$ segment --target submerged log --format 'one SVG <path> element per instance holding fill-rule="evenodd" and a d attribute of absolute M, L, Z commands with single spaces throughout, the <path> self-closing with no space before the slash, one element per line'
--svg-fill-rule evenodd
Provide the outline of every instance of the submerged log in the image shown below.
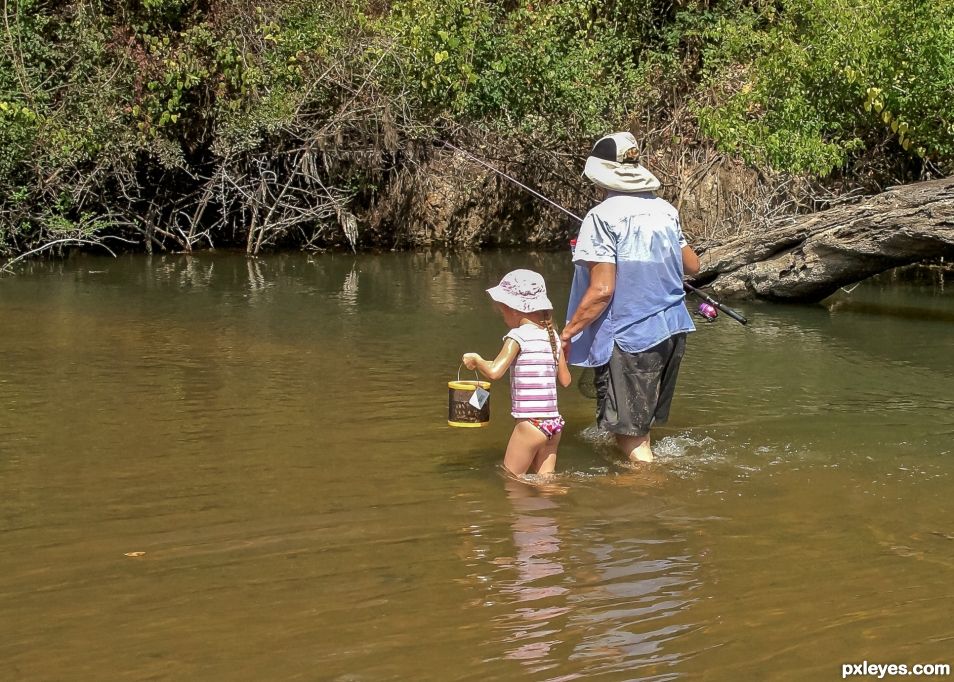
<path fill-rule="evenodd" d="M 945 179 L 899 186 L 854 204 L 837 206 L 760 232 L 739 237 L 707 248 L 701 256 L 701 271 L 694 280 L 710 285 L 715 295 L 730 298 L 756 298 L 775 301 L 808 302 L 818 301 L 846 286 L 892 268 L 933 258 L 954 259 L 954 177 Z"/>

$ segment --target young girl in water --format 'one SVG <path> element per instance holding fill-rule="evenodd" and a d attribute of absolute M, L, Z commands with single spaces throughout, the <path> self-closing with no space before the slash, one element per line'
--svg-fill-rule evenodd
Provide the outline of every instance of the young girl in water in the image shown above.
<path fill-rule="evenodd" d="M 510 330 L 504 338 L 504 345 L 495 360 L 486 360 L 476 353 L 465 353 L 461 361 L 468 369 L 477 370 L 491 380 L 496 380 L 511 370 L 512 415 L 517 421 L 509 441 L 504 459 L 504 467 L 513 475 L 536 474 L 551 474 L 555 469 L 557 451 L 564 422 L 557 409 L 557 379 L 564 388 L 570 384 L 571 376 L 562 351 L 558 333 L 552 322 L 552 305 L 547 296 L 545 283 L 541 275 L 529 270 L 516 270 L 507 274 L 496 287 L 487 290 Z"/>

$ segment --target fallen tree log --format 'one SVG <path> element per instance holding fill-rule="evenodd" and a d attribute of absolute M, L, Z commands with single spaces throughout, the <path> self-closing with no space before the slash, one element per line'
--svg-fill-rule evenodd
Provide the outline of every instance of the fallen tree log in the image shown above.
<path fill-rule="evenodd" d="M 954 259 L 954 177 L 899 186 L 854 204 L 842 205 L 796 219 L 766 230 L 705 247 L 701 256 L 701 270 L 694 281 L 708 285 L 715 295 L 730 298 L 755 298 L 774 301 L 811 302 L 820 300 L 846 286 L 895 267 L 935 258 Z"/>

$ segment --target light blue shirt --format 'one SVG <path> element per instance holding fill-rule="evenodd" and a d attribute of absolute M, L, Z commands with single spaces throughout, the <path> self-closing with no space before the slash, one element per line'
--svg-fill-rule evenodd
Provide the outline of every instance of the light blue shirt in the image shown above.
<path fill-rule="evenodd" d="M 572 318 L 590 282 L 588 263 L 615 263 L 616 279 L 614 296 L 604 312 L 573 339 L 568 360 L 573 366 L 596 367 L 608 363 L 615 343 L 621 350 L 632 353 L 644 351 L 678 333 L 695 331 L 695 327 L 685 305 L 681 248 L 687 243 L 683 235 L 677 211 L 672 205 L 651 193 L 624 194 L 611 192 L 608 198 L 588 212 L 583 221 L 573 254 L 574 274 L 566 319 Z"/>

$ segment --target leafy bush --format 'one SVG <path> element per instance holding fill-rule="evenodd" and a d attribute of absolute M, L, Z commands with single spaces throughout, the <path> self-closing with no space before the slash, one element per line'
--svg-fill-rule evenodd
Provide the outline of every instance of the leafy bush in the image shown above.
<path fill-rule="evenodd" d="M 478 129 L 500 141 L 577 155 L 599 134 L 630 125 L 665 131 L 675 102 L 691 101 L 702 133 L 697 143 L 715 142 L 757 165 L 824 176 L 837 169 L 848 176 L 871 158 L 950 166 L 954 160 L 954 0 L 883 0 L 872 5 L 862 0 L 600 0 L 394 0 L 137 0 L 120 4 L 111 0 L 11 0 L 6 3 L 0 50 L 0 250 L 20 251 L 52 239 L 88 237 L 103 231 L 149 245 L 188 249 L 201 240 L 261 246 L 289 236 L 313 244 L 323 221 L 354 225 L 346 209 L 349 200 L 369 203 L 392 169 L 417 160 L 401 156 L 413 140 Z"/>
<path fill-rule="evenodd" d="M 697 108 L 703 129 L 726 149 L 737 151 L 752 163 L 767 163 L 790 172 L 808 171 L 823 176 L 840 167 L 845 167 L 868 150 L 889 143 L 902 152 L 948 165 L 954 156 L 954 1 L 938 0 L 909 3 L 898 0 L 786 0 L 760 9 L 744 8 L 731 18 L 722 18 L 707 30 L 708 47 L 706 53 L 708 85 L 717 93 L 717 102 Z"/>
<path fill-rule="evenodd" d="M 571 0 L 555 3 L 524 2 L 507 11 L 498 2 L 454 0 L 439 4 L 421 0 L 403 0 L 394 4 L 390 15 L 378 28 L 399 44 L 391 64 L 392 73 L 401 85 L 409 87 L 422 106 L 431 112 L 459 120 L 482 122 L 490 127 L 577 138 L 605 132 L 608 126 L 623 119 L 631 101 L 629 88 L 636 74 L 631 40 L 616 29 L 603 3 L 592 0 Z"/>

